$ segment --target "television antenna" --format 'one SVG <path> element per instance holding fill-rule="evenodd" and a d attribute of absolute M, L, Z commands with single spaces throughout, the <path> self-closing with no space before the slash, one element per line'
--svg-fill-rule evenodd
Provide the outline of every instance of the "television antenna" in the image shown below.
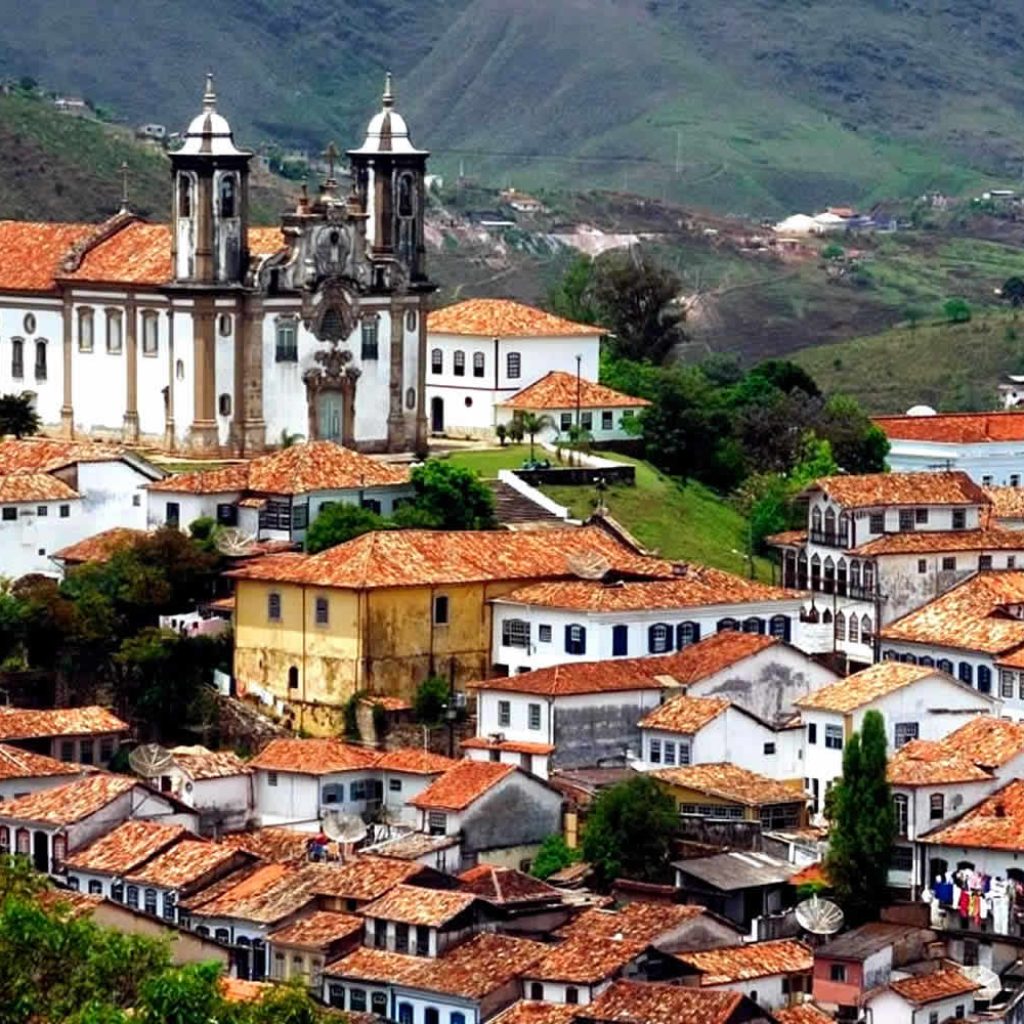
<path fill-rule="evenodd" d="M 141 778 L 150 779 L 162 776 L 173 763 L 173 755 L 165 748 L 157 744 L 146 744 L 137 746 L 131 750 L 128 756 L 129 765 L 134 773 Z"/>
<path fill-rule="evenodd" d="M 322 814 L 321 826 L 324 833 L 329 838 L 344 845 L 351 845 L 363 839 L 367 833 L 367 827 L 360 816 L 346 813 L 333 809 L 328 809 Z"/>
<path fill-rule="evenodd" d="M 993 1001 L 1002 991 L 1002 983 L 999 975 L 987 967 L 980 965 L 972 965 L 970 966 L 963 966 L 959 969 L 968 979 L 982 986 L 974 994 L 974 1000 Z"/>
<path fill-rule="evenodd" d="M 833 902 L 815 895 L 797 905 L 795 912 L 796 919 L 800 926 L 806 931 L 816 935 L 830 935 L 836 933 L 842 927 L 844 920 L 844 914 L 840 907 Z"/>

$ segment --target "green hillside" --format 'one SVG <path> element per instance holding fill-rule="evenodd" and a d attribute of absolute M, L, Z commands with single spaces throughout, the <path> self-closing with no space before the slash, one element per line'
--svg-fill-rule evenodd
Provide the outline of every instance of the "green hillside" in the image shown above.
<path fill-rule="evenodd" d="M 248 143 L 268 138 L 317 146 L 332 137 L 351 144 L 375 105 L 384 66 L 397 72 L 401 108 L 410 115 L 417 140 L 434 151 L 434 168 L 450 176 L 462 164 L 470 175 L 493 181 L 622 187 L 740 213 L 770 214 L 832 202 L 859 202 L 935 188 L 956 191 L 993 175 L 1017 178 L 1024 141 L 1019 59 L 1024 10 L 990 0 L 963 0 L 955 4 L 767 0 L 575 0 L 570 4 L 538 0 L 241 0 L 84 4 L 60 0 L 38 0 L 29 19 L 11 0 L 0 0 L 7 16 L 0 46 L 0 71 L 10 75 L 32 74 L 52 88 L 84 94 L 138 121 L 157 121 L 179 128 L 196 109 L 203 71 L 215 68 L 223 105 Z"/>

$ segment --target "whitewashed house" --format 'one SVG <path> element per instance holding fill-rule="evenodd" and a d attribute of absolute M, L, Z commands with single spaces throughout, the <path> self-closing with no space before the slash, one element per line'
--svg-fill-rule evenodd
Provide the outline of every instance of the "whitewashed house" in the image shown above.
<path fill-rule="evenodd" d="M 951 733 L 972 716 L 996 714 L 999 702 L 935 668 L 884 661 L 797 700 L 804 727 L 804 769 L 806 785 L 812 797 L 812 810 L 819 811 L 829 788 L 842 774 L 843 749 L 849 736 L 860 729 L 867 710 L 877 710 L 883 717 L 888 748 L 893 752 L 915 739 L 939 740 Z"/>
<path fill-rule="evenodd" d="M 902 976 L 867 997 L 864 1003 L 873 1020 L 884 1021 L 888 1024 L 936 1024 L 940 1021 L 965 1019 L 974 1010 L 974 994 L 982 986 L 979 982 L 969 977 L 952 964 L 926 974 Z"/>
<path fill-rule="evenodd" d="M 161 780 L 161 791 L 169 793 L 200 813 L 200 830 L 205 834 L 244 829 L 252 822 L 255 808 L 253 772 L 251 768 L 235 754 L 229 751 L 213 752 L 202 746 L 182 747 L 172 748 L 173 763 Z"/>
<path fill-rule="evenodd" d="M 106 767 L 117 753 L 129 730 L 128 725 L 103 706 L 93 705 L 75 708 L 28 709 L 0 706 L 0 742 L 47 756 L 60 761 L 88 766 Z"/>
<path fill-rule="evenodd" d="M 0 801 L 15 799 L 37 791 L 62 785 L 82 775 L 84 770 L 78 765 L 61 761 L 7 744 L 0 743 Z"/>
<path fill-rule="evenodd" d="M 431 433 L 493 437 L 494 426 L 510 417 L 496 418 L 496 408 L 553 370 L 592 382 L 598 381 L 601 328 L 576 323 L 507 299 L 471 299 L 431 312 L 427 319 L 426 393 Z"/>
<path fill-rule="evenodd" d="M 198 517 L 211 517 L 224 526 L 238 527 L 245 535 L 258 539 L 302 541 L 309 526 L 325 506 L 340 503 L 364 507 L 384 515 L 391 515 L 399 504 L 413 495 L 408 466 L 389 465 L 327 440 L 296 444 L 269 455 L 211 470 L 172 475 L 148 487 L 146 520 L 149 526 L 172 525 L 184 529 Z"/>
<path fill-rule="evenodd" d="M 31 572 L 57 576 L 60 572 L 52 557 L 59 551 L 95 534 L 114 528 L 142 529 L 146 524 L 142 487 L 164 476 L 164 472 L 133 452 L 113 445 L 35 438 L 0 442 L 0 574 L 14 578 Z"/>
<path fill-rule="evenodd" d="M 492 601 L 492 661 L 497 668 L 512 673 L 567 663 L 666 654 L 720 631 L 738 631 L 772 636 L 804 649 L 801 616 L 804 595 L 744 579 L 712 568 L 680 564 L 672 577 L 639 581 L 606 582 L 584 579 L 526 585 Z"/>

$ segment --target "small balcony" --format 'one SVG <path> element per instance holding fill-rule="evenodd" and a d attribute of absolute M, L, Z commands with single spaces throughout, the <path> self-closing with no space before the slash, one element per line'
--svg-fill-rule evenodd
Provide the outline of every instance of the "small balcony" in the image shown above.
<path fill-rule="evenodd" d="M 812 529 L 809 533 L 809 539 L 811 543 L 834 548 L 845 549 L 849 546 L 849 536 L 847 532 L 843 531 L 825 531 Z"/>

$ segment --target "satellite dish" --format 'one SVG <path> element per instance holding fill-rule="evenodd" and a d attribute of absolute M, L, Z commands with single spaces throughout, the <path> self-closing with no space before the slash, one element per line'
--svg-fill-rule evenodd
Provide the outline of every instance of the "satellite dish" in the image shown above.
<path fill-rule="evenodd" d="M 961 972 L 968 978 L 982 987 L 974 993 L 974 1000 L 992 1001 L 999 995 L 1003 987 L 999 975 L 990 969 L 980 965 L 960 966 Z"/>
<path fill-rule="evenodd" d="M 611 567 L 609 560 L 604 556 L 595 552 L 584 552 L 568 556 L 567 561 L 568 567 L 573 574 L 584 579 L 598 580 L 604 577 Z"/>
<path fill-rule="evenodd" d="M 129 765 L 134 773 L 142 778 L 149 779 L 161 776 L 173 763 L 173 756 L 168 750 L 157 744 L 146 744 L 137 746 L 131 750 L 128 756 Z"/>
<path fill-rule="evenodd" d="M 795 912 L 796 920 L 805 931 L 818 935 L 832 935 L 842 927 L 844 920 L 843 910 L 836 904 L 815 895 L 797 905 Z"/>
<path fill-rule="evenodd" d="M 322 814 L 321 825 L 323 831 L 330 839 L 346 845 L 353 844 L 363 839 L 367 833 L 367 827 L 360 816 L 346 813 L 333 809 L 328 809 Z"/>
<path fill-rule="evenodd" d="M 223 528 L 217 535 L 216 546 L 221 554 L 236 557 L 243 556 L 251 553 L 257 541 L 255 536 L 235 527 Z"/>

